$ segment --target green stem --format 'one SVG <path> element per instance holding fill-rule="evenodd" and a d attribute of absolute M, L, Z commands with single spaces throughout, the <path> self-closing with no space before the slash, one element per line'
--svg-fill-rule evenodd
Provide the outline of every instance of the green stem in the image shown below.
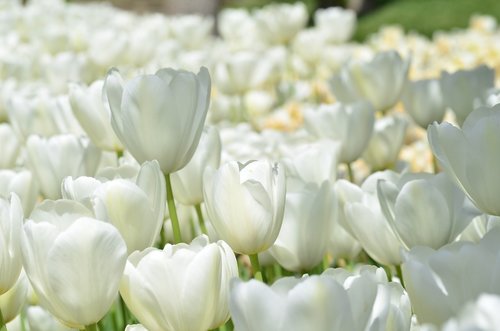
<path fill-rule="evenodd" d="M 354 183 L 355 178 L 354 177 L 354 173 L 352 168 L 351 163 L 346 163 L 347 171 L 347 176 L 348 180 L 352 183 Z"/>
<path fill-rule="evenodd" d="M 196 204 L 195 207 L 199 223 L 200 228 L 203 234 L 209 235 L 208 234 L 207 229 L 205 224 L 201 208 L 201 204 Z"/>
<path fill-rule="evenodd" d="M 20 313 L 20 321 L 21 331 L 26 331 L 26 308 L 23 308 Z"/>
<path fill-rule="evenodd" d="M 122 319 L 122 329 L 125 329 L 128 324 L 128 319 L 127 308 L 121 296 L 122 295 L 119 295 L 118 300 L 118 304 L 119 306 Z"/>
<path fill-rule="evenodd" d="M 170 217 L 173 231 L 174 241 L 174 245 L 182 242 L 179 222 L 175 205 L 174 197 L 171 183 L 170 174 L 166 174 L 165 176 L 167 192 L 167 203 Z"/>
<path fill-rule="evenodd" d="M 254 277 L 256 279 L 261 281 L 265 283 L 267 283 L 267 280 L 264 274 L 261 272 L 260 265 L 258 257 L 258 253 L 254 254 L 249 255 L 253 271 Z"/>
<path fill-rule="evenodd" d="M 3 315 L 1 309 L 0 310 L 0 331 L 7 331 L 6 324 L 4 320 Z"/>
<path fill-rule="evenodd" d="M 85 331 L 98 331 L 98 328 L 96 323 L 95 323 L 85 326 Z"/>
<path fill-rule="evenodd" d="M 398 265 L 394 268 L 396 268 L 397 277 L 398 277 L 403 288 L 405 287 L 404 280 L 403 281 L 403 276 L 402 272 L 401 265 Z"/>

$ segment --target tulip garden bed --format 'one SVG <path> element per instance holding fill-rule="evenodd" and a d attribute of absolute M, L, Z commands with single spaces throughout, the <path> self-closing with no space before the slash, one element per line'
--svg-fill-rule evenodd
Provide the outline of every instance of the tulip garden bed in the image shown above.
<path fill-rule="evenodd" d="M 393 26 L 382 28 L 363 43 L 351 41 L 357 24 L 354 12 L 336 7 L 315 11 L 311 20 L 304 4 L 271 4 L 254 10 L 224 9 L 217 17 L 219 34 L 213 35 L 214 17 L 138 15 L 103 4 L 69 4 L 56 0 L 34 0 L 26 7 L 14 1 L 0 3 L 0 270 L 0 331 L 100 330 L 155 331 L 297 331 L 376 330 L 417 331 L 500 330 L 500 202 L 500 96 L 498 71 L 500 67 L 500 30 L 493 16 L 474 15 L 466 28 L 437 33 L 431 38 Z"/>

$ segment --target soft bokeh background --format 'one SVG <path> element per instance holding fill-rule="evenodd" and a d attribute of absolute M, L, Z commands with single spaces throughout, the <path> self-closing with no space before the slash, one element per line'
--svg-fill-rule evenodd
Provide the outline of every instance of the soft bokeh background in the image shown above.
<path fill-rule="evenodd" d="M 382 25 L 400 24 L 406 31 L 415 31 L 430 36 L 437 30 L 449 30 L 455 28 L 463 28 L 467 26 L 471 15 L 476 14 L 487 14 L 500 19 L 500 0 L 303 0 L 311 13 L 317 8 L 332 6 L 342 6 L 357 10 L 359 17 L 359 22 L 354 39 L 360 41 L 365 39 L 370 34 L 377 31 Z M 133 10 L 139 12 L 161 12 L 169 14 L 184 13 L 198 13 L 213 14 L 225 7 L 244 7 L 248 8 L 259 7 L 272 2 L 267 0 L 110 0 L 117 7 Z M 292 0 L 276 0 L 275 2 L 297 2 Z M 83 2 L 92 0 L 69 0 Z"/>

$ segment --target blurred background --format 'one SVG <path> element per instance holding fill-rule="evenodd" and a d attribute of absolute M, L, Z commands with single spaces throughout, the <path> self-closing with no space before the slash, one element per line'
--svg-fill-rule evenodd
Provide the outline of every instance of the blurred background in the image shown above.
<path fill-rule="evenodd" d="M 353 9 L 358 13 L 359 21 L 354 39 L 360 41 L 364 40 L 368 35 L 378 30 L 382 25 L 400 24 L 407 32 L 414 31 L 430 37 L 436 30 L 449 30 L 455 28 L 462 28 L 467 26 L 471 15 L 476 14 L 483 14 L 490 15 L 500 20 L 500 0 L 303 0 L 310 12 L 318 8 L 323 8 L 331 6 L 340 6 Z M 139 12 L 160 12 L 168 14 L 175 14 L 198 13 L 209 15 L 215 15 L 221 8 L 230 7 L 239 7 L 250 8 L 259 7 L 271 3 L 271 1 L 261 0 L 111 0 L 112 4 L 118 7 Z M 69 0 L 81 2 L 92 1 L 96 0 Z M 297 1 L 289 1 L 277 0 L 276 2 L 287 2 L 292 3 Z"/>

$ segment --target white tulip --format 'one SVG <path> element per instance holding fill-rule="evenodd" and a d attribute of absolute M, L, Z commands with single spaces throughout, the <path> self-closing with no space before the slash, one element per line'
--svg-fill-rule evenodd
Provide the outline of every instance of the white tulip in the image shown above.
<path fill-rule="evenodd" d="M 375 117 L 373 108 L 367 101 L 361 101 L 350 104 L 344 104 L 338 103 L 331 105 L 322 105 L 316 110 L 307 110 L 304 115 L 305 127 L 310 133 L 318 137 L 329 138 L 341 142 L 342 146 L 339 158 L 340 163 L 350 163 L 359 158 L 368 145 L 374 128 Z"/>
<path fill-rule="evenodd" d="M 497 311 L 500 309 L 500 295 L 481 294 L 478 299 L 468 304 L 463 308 L 458 316 L 447 321 L 441 331 L 491 331 L 500 329 L 500 318 Z"/>
<path fill-rule="evenodd" d="M 218 168 L 220 163 L 221 153 L 222 146 L 218 130 L 214 127 L 206 127 L 203 131 L 199 144 L 192 158 L 185 167 L 171 175 L 172 184 L 176 199 L 183 204 L 188 205 L 199 205 L 203 200 L 203 172 L 207 167 Z"/>
<path fill-rule="evenodd" d="M 398 182 L 393 183 L 380 180 L 377 185 L 378 198 L 384 215 L 389 225 L 405 247 L 408 249 L 418 245 L 430 247 L 436 249 L 455 240 L 459 235 L 479 212 L 469 201 L 458 187 L 443 173 L 437 175 L 422 173 L 418 174 L 409 174 L 401 176 Z"/>
<path fill-rule="evenodd" d="M 236 330 L 245 331 L 289 331 L 310 330 L 323 331 L 350 330 L 354 331 L 371 330 L 409 330 L 411 314 L 411 309 L 407 295 L 399 283 L 388 283 L 383 268 L 365 267 L 357 274 L 352 274 L 343 269 L 328 269 L 321 275 L 298 278 L 288 277 L 279 279 L 271 287 L 255 280 L 245 283 L 238 279 L 232 280 L 231 289 L 230 308 L 233 321 Z"/>
<path fill-rule="evenodd" d="M 500 229 L 493 229 L 477 244 L 466 242 L 458 242 L 447 245 L 436 251 L 430 248 L 421 246 L 413 248 L 409 253 L 405 254 L 404 262 L 402 268 L 405 285 L 411 300 L 413 310 L 420 323 L 431 323 L 437 326 L 441 326 L 450 318 L 458 314 L 467 303 L 478 298 L 482 293 L 500 294 L 500 290 L 497 285 L 500 281 Z"/>
<path fill-rule="evenodd" d="M 45 198 L 56 199 L 61 197 L 61 184 L 63 179 L 68 176 L 78 177 L 79 176 L 91 176 L 95 174 L 101 157 L 101 151 L 98 149 L 85 138 L 72 135 L 59 135 L 47 139 L 34 135 L 29 137 L 26 146 L 28 157 L 28 162 L 40 185 L 40 189 Z"/>
<path fill-rule="evenodd" d="M 235 252 L 246 254 L 256 254 L 269 248 L 275 241 L 279 233 L 283 219 L 285 200 L 285 173 L 281 164 L 273 164 L 267 161 L 251 161 L 245 164 L 230 162 L 223 165 L 217 171 L 213 169 L 206 169 L 204 176 L 204 199 L 210 221 L 221 239 L 227 242 Z"/>
<path fill-rule="evenodd" d="M 328 139 L 323 139 L 312 143 L 294 146 L 284 153 L 287 156 L 283 158 L 283 163 L 286 167 L 288 176 L 299 178 L 302 182 L 313 183 L 319 186 L 325 181 L 334 181 L 337 177 L 338 156 L 341 149 L 341 143 Z"/>
<path fill-rule="evenodd" d="M 376 111 L 380 111 L 385 112 L 394 106 L 398 101 L 403 88 L 407 80 L 407 74 L 409 66 L 409 60 L 403 60 L 396 51 L 380 52 L 369 62 L 352 61 L 342 67 L 339 73 L 335 74 L 330 81 L 332 91 L 339 101 L 345 103 L 350 103 L 366 99 L 372 104 Z"/>
<path fill-rule="evenodd" d="M 21 271 L 22 265 L 20 241 L 21 231 L 24 219 L 22 206 L 18 197 L 15 193 L 11 193 L 8 199 L 0 198 L 0 267 L 2 271 L 0 274 L 0 295 L 4 294 L 12 288 L 18 279 Z"/>
<path fill-rule="evenodd" d="M 377 120 L 375 123 L 374 131 L 369 143 L 362 156 L 365 161 L 370 165 L 373 171 L 394 167 L 398 159 L 399 153 L 403 145 L 408 124 L 408 122 L 403 118 L 399 116 L 388 116 Z"/>
<path fill-rule="evenodd" d="M 347 42 L 353 35 L 356 25 L 356 14 L 353 10 L 340 7 L 332 7 L 324 9 L 318 9 L 314 14 L 314 21 L 317 28 L 324 32 L 330 42 L 341 44 Z"/>
<path fill-rule="evenodd" d="M 385 265 L 397 265 L 401 264 L 402 259 L 400 255 L 400 251 L 403 246 L 396 235 L 383 214 L 377 196 L 377 182 L 382 179 L 395 183 L 399 180 L 399 175 L 393 172 L 387 171 L 375 173 L 368 177 L 361 187 L 344 180 L 338 180 L 335 185 L 336 192 L 346 217 L 340 217 L 341 224 L 352 236 L 358 240 L 360 244 L 370 257 L 379 263 Z"/>
<path fill-rule="evenodd" d="M 476 99 L 484 97 L 488 90 L 494 87 L 495 73 L 494 69 L 490 68 L 484 64 L 478 67 L 470 70 L 459 70 L 453 73 L 443 72 L 441 76 L 441 86 L 445 103 L 449 107 L 453 110 L 460 125 L 464 122 L 467 117 L 474 109 L 474 104 Z"/>
<path fill-rule="evenodd" d="M 29 285 L 28 280 L 24 272 L 21 272 L 18 279 L 14 285 L 11 289 L 0 296 L 0 311 L 2 315 L 4 324 L 13 320 L 17 316 L 19 315 L 25 303 L 26 303 Z"/>
<path fill-rule="evenodd" d="M 492 108 L 480 108 L 471 113 L 463 124 L 463 130 L 448 123 L 439 124 L 435 123 L 430 126 L 428 130 L 429 143 L 434 154 L 445 171 L 467 195 L 481 211 L 493 215 L 500 216 L 500 205 L 497 197 L 500 193 L 500 178 L 498 171 L 500 164 L 500 153 L 497 146 L 500 142 L 500 104 Z"/>
<path fill-rule="evenodd" d="M 444 104 L 443 95 L 441 90 L 440 81 L 435 79 L 427 79 L 429 80 L 408 81 L 403 91 L 401 98 L 406 112 L 410 114 L 414 121 L 422 128 L 426 129 L 428 125 L 436 121 L 441 122 L 444 116 L 446 109 L 446 105 Z"/>
<path fill-rule="evenodd" d="M 203 235 L 193 240 L 190 245 L 184 244 L 171 245 L 167 244 L 163 250 L 152 248 L 133 253 L 129 258 L 120 286 L 120 292 L 127 306 L 145 328 L 151 331 L 174 330 L 178 331 L 214 329 L 223 324 L 229 317 L 228 301 L 229 297 L 229 280 L 238 275 L 237 263 L 234 254 L 226 243 L 222 241 L 210 244 L 207 237 Z"/>
<path fill-rule="evenodd" d="M 33 289 L 40 301 L 40 305 L 49 311 L 68 326 L 78 328 L 97 323 L 107 313 L 118 294 L 118 289 L 127 258 L 127 248 L 117 229 L 111 225 L 86 216 L 91 213 L 84 206 L 70 200 L 60 200 L 55 202 L 47 200 L 34 210 L 24 227 L 21 243 L 24 267 Z"/>
<path fill-rule="evenodd" d="M 307 8 L 302 2 L 297 2 L 293 4 L 270 4 L 258 10 L 253 14 L 256 22 L 259 35 L 259 39 L 266 41 L 269 45 L 281 44 L 285 44 L 292 40 L 297 33 L 306 26 L 308 17 Z"/>
<path fill-rule="evenodd" d="M 145 75 L 139 76 L 124 84 L 121 76 L 117 70 L 111 70 L 106 77 L 104 90 L 108 100 L 112 114 L 111 121 L 114 131 L 126 148 L 140 164 L 149 160 L 157 159 L 164 174 L 169 174 L 182 168 L 189 162 L 197 147 L 203 128 L 208 108 L 210 95 L 210 77 L 207 69 L 203 67 L 197 75 L 186 71 L 169 69 L 161 69 L 154 75 Z"/>
<path fill-rule="evenodd" d="M 32 173 L 28 170 L 22 169 L 17 171 L 11 170 L 0 170 L 0 195 L 7 196 L 12 192 L 17 194 L 21 201 L 25 215 L 29 215 L 36 204 L 39 192 L 38 184 Z"/>
<path fill-rule="evenodd" d="M 287 192 L 283 222 L 280 232 L 274 244 L 270 249 L 271 254 L 281 266 L 292 271 L 308 271 L 319 264 L 322 260 L 326 252 L 330 232 L 332 231 L 334 203 L 333 191 L 329 181 L 325 181 L 320 187 L 314 184 L 305 185 L 300 189 Z"/>
<path fill-rule="evenodd" d="M 102 181 L 89 177 L 80 177 L 76 179 L 67 176 L 62 185 L 62 193 L 63 197 L 81 202 L 93 210 L 96 218 L 114 225 L 119 231 L 127 245 L 128 255 L 137 250 L 142 250 L 153 245 L 162 227 L 166 204 L 165 180 L 157 162 L 153 161 L 143 164 L 134 179 L 124 179 L 118 178 L 110 180 L 102 179 Z"/>
<path fill-rule="evenodd" d="M 96 81 L 87 87 L 76 85 L 71 85 L 69 92 L 69 99 L 73 113 L 93 143 L 98 147 L 104 150 L 111 151 L 119 151 L 123 150 L 123 146 L 115 134 L 110 124 L 111 114 L 109 105 L 103 102 L 102 94 L 103 90 L 103 81 Z"/>

